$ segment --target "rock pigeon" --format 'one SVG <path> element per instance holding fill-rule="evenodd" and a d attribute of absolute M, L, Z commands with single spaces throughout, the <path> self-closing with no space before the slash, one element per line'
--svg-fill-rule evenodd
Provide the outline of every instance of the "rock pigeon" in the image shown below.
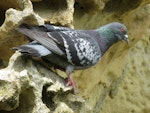
<path fill-rule="evenodd" d="M 128 43 L 129 43 L 126 26 L 122 24 L 117 22 L 113 22 L 92 30 L 75 30 L 67 27 L 57 26 L 47 24 L 39 26 L 36 25 L 22 24 L 16 28 L 17 31 L 23 34 L 29 38 L 30 42 L 27 44 L 12 48 L 19 51 L 23 54 L 26 54 L 31 56 L 32 57 L 38 57 L 40 58 L 47 63 L 49 63 L 55 67 L 64 70 L 68 76 L 67 82 L 67 86 L 71 85 L 72 86 L 74 91 L 76 90 L 76 86 L 74 81 L 73 81 L 71 77 L 71 73 L 75 70 L 85 69 L 90 67 L 96 64 L 110 47 L 115 43 L 119 41 L 124 40 Z"/>

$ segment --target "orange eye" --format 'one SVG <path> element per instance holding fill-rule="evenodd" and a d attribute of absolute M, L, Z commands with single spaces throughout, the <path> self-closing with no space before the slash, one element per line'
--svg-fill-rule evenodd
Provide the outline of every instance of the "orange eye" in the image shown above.
<path fill-rule="evenodd" d="M 121 30 L 119 31 L 124 32 L 124 28 L 123 27 L 119 29 Z"/>

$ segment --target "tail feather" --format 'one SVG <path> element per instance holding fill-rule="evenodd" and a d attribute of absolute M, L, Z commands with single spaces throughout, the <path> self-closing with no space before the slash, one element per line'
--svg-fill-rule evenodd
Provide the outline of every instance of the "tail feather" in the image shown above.
<path fill-rule="evenodd" d="M 17 46 L 19 47 L 14 47 L 11 49 L 16 50 L 17 50 L 22 53 L 25 54 L 29 55 L 33 57 L 41 57 L 51 54 L 51 51 L 50 51 L 46 48 L 43 46 L 39 44 L 26 44 L 28 45 Z"/>

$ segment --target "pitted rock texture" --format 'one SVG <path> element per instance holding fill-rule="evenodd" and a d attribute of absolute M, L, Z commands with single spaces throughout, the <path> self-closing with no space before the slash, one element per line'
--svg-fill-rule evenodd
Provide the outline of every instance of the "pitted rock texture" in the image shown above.
<path fill-rule="evenodd" d="M 149 67 L 150 55 L 149 51 L 150 39 L 150 22 L 149 24 L 150 16 L 150 0 L 136 0 L 131 2 L 130 0 L 123 1 L 119 0 L 75 0 L 20 0 L 14 0 L 13 2 L 9 0 L 1 1 L 0 4 L 0 12 L 1 17 L 0 22 L 1 27 L 0 28 L 0 67 L 7 67 L 0 70 L 0 107 L 1 113 L 48 113 L 52 112 L 57 113 L 111 113 L 150 113 L 150 92 L 149 88 L 150 84 L 149 77 L 150 70 Z M 15 27 L 21 23 L 41 24 L 48 23 L 59 25 L 68 26 L 77 29 L 93 29 L 113 21 L 118 21 L 126 25 L 128 29 L 128 33 L 130 41 L 130 45 L 126 45 L 124 42 L 120 42 L 112 47 L 108 51 L 97 65 L 89 69 L 74 72 L 74 79 L 78 86 L 79 94 L 72 95 L 70 87 L 65 87 L 65 79 L 57 75 L 64 75 L 64 73 L 58 70 L 56 74 L 42 65 L 37 61 L 21 55 L 17 52 L 8 60 L 13 53 L 10 49 L 12 47 L 27 43 L 27 39 L 22 35 L 14 31 Z"/>
<path fill-rule="evenodd" d="M 9 111 L 13 113 L 20 113 L 24 112 L 29 113 L 43 113 L 56 112 L 54 113 L 63 112 L 80 112 L 81 108 L 86 108 L 86 112 L 90 111 L 89 110 L 86 106 L 85 101 L 82 97 L 75 95 L 74 96 L 71 92 L 71 88 L 69 87 L 65 87 L 65 80 L 59 76 L 52 72 L 47 68 L 42 65 L 39 65 L 42 63 L 38 63 L 32 59 L 28 58 L 28 56 L 22 56 L 20 53 L 16 52 L 11 58 L 8 67 L 4 69 L 0 70 L 0 88 L 0 109 L 3 110 Z"/>

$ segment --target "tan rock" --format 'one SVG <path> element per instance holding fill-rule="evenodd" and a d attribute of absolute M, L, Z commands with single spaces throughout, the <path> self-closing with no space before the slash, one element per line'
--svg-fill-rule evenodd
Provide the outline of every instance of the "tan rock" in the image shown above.
<path fill-rule="evenodd" d="M 74 28 L 73 27 L 73 20 L 74 4 L 74 0 L 42 0 L 38 2 L 34 2 L 34 0 L 33 1 L 33 9 L 35 12 L 36 13 L 46 20 L 49 23 L 66 26 Z"/>

